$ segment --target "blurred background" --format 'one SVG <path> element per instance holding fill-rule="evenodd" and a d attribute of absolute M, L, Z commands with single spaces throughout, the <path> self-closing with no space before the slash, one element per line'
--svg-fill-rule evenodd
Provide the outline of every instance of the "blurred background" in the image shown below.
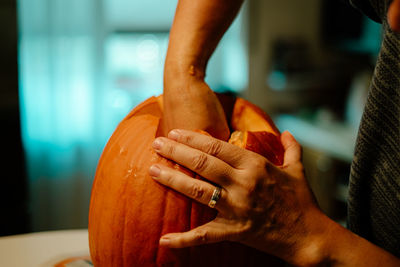
<path fill-rule="evenodd" d="M 162 74 L 169 33 L 177 1 L 153 0 L 142 1 L 124 0 L 1 0 L 0 5 L 0 78 L 2 86 L 0 97 L 1 132 L 4 156 L 1 162 L 0 202 L 1 207 L 0 236 L 35 231 L 80 228 L 86 228 L 91 187 L 97 163 L 103 148 L 119 121 L 136 105 L 148 97 L 162 93 Z M 272 115 L 280 130 L 290 130 L 304 147 L 304 161 L 309 181 L 323 210 L 331 217 L 344 224 L 346 220 L 347 184 L 357 130 L 374 65 L 380 45 L 380 27 L 340 0 L 286 0 L 276 1 L 248 0 L 209 63 L 206 79 L 215 91 L 229 91 L 251 100 Z"/>

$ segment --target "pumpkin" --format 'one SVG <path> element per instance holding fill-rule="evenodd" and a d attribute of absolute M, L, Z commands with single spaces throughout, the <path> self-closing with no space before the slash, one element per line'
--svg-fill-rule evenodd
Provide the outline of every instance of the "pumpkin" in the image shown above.
<path fill-rule="evenodd" d="M 394 0 L 390 5 L 389 10 L 388 8 L 388 13 L 387 18 L 388 16 L 389 25 L 391 26 L 392 30 L 398 33 L 400 32 L 400 0 Z"/>
<path fill-rule="evenodd" d="M 159 96 L 150 98 L 133 109 L 119 124 L 106 146 L 99 161 L 92 190 L 89 217 L 89 242 L 91 255 L 94 266 L 261 266 L 283 266 L 282 261 L 264 253 L 238 243 L 225 242 L 182 249 L 171 249 L 159 246 L 159 238 L 166 233 L 187 231 L 212 220 L 216 215 L 216 210 L 209 208 L 155 182 L 148 174 L 148 168 L 155 163 L 161 163 L 181 170 L 192 176 L 192 172 L 159 156 L 152 148 L 152 143 L 156 137 L 162 135 L 161 124 L 163 113 L 163 97 Z M 271 120 L 261 109 L 241 98 L 235 98 L 228 101 L 224 98 L 220 98 L 225 111 L 230 120 L 230 126 L 233 132 L 230 142 L 261 154 L 277 165 L 281 165 L 283 161 L 283 148 L 280 142 L 280 133 Z"/>

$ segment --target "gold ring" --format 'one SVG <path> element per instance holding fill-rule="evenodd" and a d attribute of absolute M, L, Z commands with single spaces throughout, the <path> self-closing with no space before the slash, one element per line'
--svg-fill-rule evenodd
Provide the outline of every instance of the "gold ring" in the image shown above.
<path fill-rule="evenodd" d="M 208 204 L 208 205 L 210 208 L 214 208 L 217 202 L 220 198 L 221 194 L 221 187 L 216 186 L 213 193 L 211 198 Z"/>

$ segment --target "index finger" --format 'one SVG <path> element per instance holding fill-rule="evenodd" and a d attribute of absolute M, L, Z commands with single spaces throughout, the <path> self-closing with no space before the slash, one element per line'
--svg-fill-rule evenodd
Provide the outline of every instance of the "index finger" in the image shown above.
<path fill-rule="evenodd" d="M 251 152 L 234 145 L 206 135 L 197 132 L 186 130 L 176 129 L 169 132 L 168 138 L 173 140 L 204 152 L 221 160 L 225 162 L 235 168 L 239 168 L 247 160 L 248 156 L 247 152 Z"/>

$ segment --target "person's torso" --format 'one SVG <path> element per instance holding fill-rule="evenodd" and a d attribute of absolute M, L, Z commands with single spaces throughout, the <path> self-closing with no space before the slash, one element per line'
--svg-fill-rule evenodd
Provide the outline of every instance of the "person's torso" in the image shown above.
<path fill-rule="evenodd" d="M 353 0 L 351 2 L 375 20 L 380 20 L 383 25 L 384 33 L 383 42 L 371 84 L 359 131 L 354 158 L 352 165 L 350 178 L 348 219 L 349 229 L 399 257 L 400 257 L 400 35 L 392 32 L 389 27 L 386 18 L 386 11 L 390 1 L 380 0 Z"/>

